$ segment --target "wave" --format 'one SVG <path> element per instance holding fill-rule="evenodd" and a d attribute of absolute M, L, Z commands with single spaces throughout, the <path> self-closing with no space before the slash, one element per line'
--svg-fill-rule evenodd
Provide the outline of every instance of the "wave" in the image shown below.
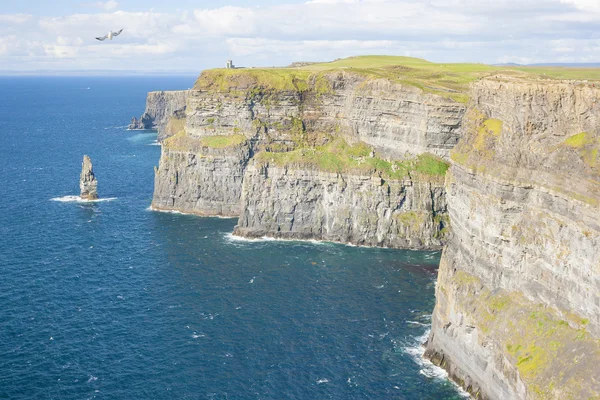
<path fill-rule="evenodd" d="M 129 125 L 125 125 L 121 126 L 111 126 L 103 128 L 106 130 L 113 129 L 121 129 L 129 127 L 127 126 Z"/>
<path fill-rule="evenodd" d="M 80 196 L 69 195 L 67 196 L 58 197 L 54 198 L 51 198 L 50 201 L 63 202 L 87 203 L 91 203 L 106 202 L 113 201 L 117 199 L 116 197 L 108 198 L 101 198 L 93 200 L 82 199 Z"/>
<path fill-rule="evenodd" d="M 428 378 L 442 380 L 451 382 L 456 387 L 459 394 L 465 398 L 470 398 L 470 395 L 463 389 L 449 378 L 447 371 L 437 366 L 424 357 L 425 349 L 425 344 L 430 334 L 431 330 L 429 327 L 421 336 L 413 337 L 413 343 L 410 344 L 402 348 L 403 352 L 409 355 L 417 364 L 420 368 L 419 373 Z"/>
<path fill-rule="evenodd" d="M 226 233 L 224 236 L 227 241 L 234 242 L 258 243 L 261 242 L 284 242 L 307 243 L 323 246 L 338 244 L 344 244 L 325 241 L 321 241 L 313 239 L 304 240 L 300 239 L 289 239 L 277 238 L 266 236 L 261 237 L 257 238 L 248 238 L 240 236 L 235 235 L 232 233 Z"/>
<path fill-rule="evenodd" d="M 167 210 L 152 208 L 154 207 L 150 206 L 146 208 L 146 211 L 151 211 L 156 212 L 173 214 L 182 215 L 186 215 L 199 217 L 206 218 L 230 219 L 236 219 L 239 217 L 235 216 L 229 217 L 228 216 L 208 215 L 200 215 L 193 213 L 189 213 L 176 210 Z"/>

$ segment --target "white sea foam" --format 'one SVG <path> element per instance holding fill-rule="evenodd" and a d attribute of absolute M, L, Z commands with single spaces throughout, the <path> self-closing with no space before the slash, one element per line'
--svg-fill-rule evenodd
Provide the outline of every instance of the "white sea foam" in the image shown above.
<path fill-rule="evenodd" d="M 304 243 L 308 243 L 316 245 L 329 245 L 334 244 L 331 242 L 321 241 L 312 239 L 306 240 L 294 239 L 290 239 L 276 238 L 265 236 L 258 238 L 248 238 L 235 235 L 232 233 L 227 233 L 223 236 L 225 236 L 226 240 L 233 242 L 245 242 L 249 243 L 266 242 L 289 242 Z"/>
<path fill-rule="evenodd" d="M 187 215 L 200 217 L 207 218 L 230 219 L 236 218 L 237 219 L 239 217 L 215 216 L 208 216 L 200 215 L 192 213 L 188 213 L 176 210 L 169 210 L 157 209 L 151 206 L 150 206 L 146 208 L 147 211 L 151 211 L 156 212 L 173 214 L 182 215 Z"/>
<path fill-rule="evenodd" d="M 50 199 L 51 201 L 62 202 L 88 203 L 109 202 L 117 199 L 116 197 L 108 198 L 103 198 L 92 200 L 83 199 L 79 196 L 78 196 L 68 195 L 70 196 L 66 196 L 58 197 Z"/>
<path fill-rule="evenodd" d="M 425 349 L 424 345 L 430 333 L 430 329 L 427 329 L 423 335 L 414 338 L 414 342 L 402 349 L 407 354 L 415 361 L 420 368 L 419 373 L 431 379 L 448 380 L 448 373 L 443 369 L 435 365 L 430 361 L 424 357 Z M 470 395 L 454 382 L 450 380 L 456 387 L 460 395 L 466 398 L 470 398 Z"/>
<path fill-rule="evenodd" d="M 416 325 L 421 326 L 430 326 L 430 324 L 428 323 L 424 323 L 416 321 L 407 321 L 408 324 Z"/>

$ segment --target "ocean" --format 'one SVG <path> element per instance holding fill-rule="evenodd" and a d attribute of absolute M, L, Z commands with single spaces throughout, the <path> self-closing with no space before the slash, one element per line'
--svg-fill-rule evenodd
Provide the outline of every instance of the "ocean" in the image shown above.
<path fill-rule="evenodd" d="M 155 132 L 125 130 L 132 116 L 142 114 L 147 91 L 189 88 L 195 77 L 0 77 L 0 297 L 0 399 L 458 399 L 464 397 L 440 370 L 421 360 L 421 344 L 428 331 L 434 300 L 435 276 L 441 253 L 359 248 L 332 243 L 240 240 L 230 235 L 235 219 L 207 218 L 149 211 L 153 188 L 153 169 L 161 155 Z M 83 154 L 91 155 L 100 193 L 105 202 L 77 203 L 79 176 Z"/>

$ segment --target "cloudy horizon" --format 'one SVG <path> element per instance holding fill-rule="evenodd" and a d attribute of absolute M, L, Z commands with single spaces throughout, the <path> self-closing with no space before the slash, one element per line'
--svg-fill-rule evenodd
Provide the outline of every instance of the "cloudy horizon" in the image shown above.
<path fill-rule="evenodd" d="M 0 9 L 0 74 L 71 71 L 162 73 L 193 73 L 207 68 L 222 67 L 228 58 L 242 66 L 263 66 L 286 65 L 294 61 L 323 61 L 364 54 L 382 54 L 418 57 L 437 62 L 521 63 L 600 63 L 600 2 L 596 0 L 498 0 L 493 2 L 470 0 L 432 0 L 420 2 L 404 0 L 322 0 L 277 2 L 264 0 L 255 1 L 231 0 L 228 5 L 212 6 L 206 1 L 174 1 L 169 7 L 153 1 L 80 1 L 58 0 L 50 7 L 42 1 L 30 1 L 25 4 L 3 5 Z M 124 33 L 112 41 L 99 42 L 93 38 L 124 27 Z"/>

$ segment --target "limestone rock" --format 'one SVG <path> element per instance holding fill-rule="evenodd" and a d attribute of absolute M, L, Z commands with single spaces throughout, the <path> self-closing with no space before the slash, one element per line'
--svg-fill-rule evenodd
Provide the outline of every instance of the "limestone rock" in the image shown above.
<path fill-rule="evenodd" d="M 453 234 L 443 254 L 436 289 L 436 301 L 427 353 L 432 360 L 448 370 L 451 376 L 478 398 L 515 399 L 595 398 L 600 396 L 600 382 L 596 376 L 600 361 L 600 160 L 596 159 L 600 146 L 600 89 L 590 84 L 550 80 L 525 80 L 509 77 L 482 79 L 473 85 L 471 103 L 463 124 L 464 134 L 451 156 L 454 162 L 446 177 L 448 207 Z"/>
<path fill-rule="evenodd" d="M 182 90 L 180 91 L 167 91 L 149 92 L 146 101 L 146 109 L 140 118 L 133 117 L 131 122 L 128 128 L 133 130 L 144 129 L 157 129 L 159 134 L 159 139 L 164 138 L 164 130 L 168 122 L 170 117 L 174 115 L 177 111 L 183 111 L 186 107 L 186 102 L 189 92 L 188 90 Z"/>
<path fill-rule="evenodd" d="M 272 237 L 288 239 L 312 239 L 381 247 L 421 249 L 434 249 L 442 247 L 447 229 L 445 196 L 442 179 L 434 180 L 384 180 L 377 175 L 332 173 L 309 168 L 291 168 L 254 162 L 246 170 L 242 186 L 241 215 L 233 233 L 247 237 Z"/>
<path fill-rule="evenodd" d="M 84 154 L 82 165 L 82 169 L 80 177 L 80 195 L 81 199 L 88 200 L 94 200 L 98 199 L 97 190 L 97 181 L 93 171 L 92 163 L 90 157 Z"/>

